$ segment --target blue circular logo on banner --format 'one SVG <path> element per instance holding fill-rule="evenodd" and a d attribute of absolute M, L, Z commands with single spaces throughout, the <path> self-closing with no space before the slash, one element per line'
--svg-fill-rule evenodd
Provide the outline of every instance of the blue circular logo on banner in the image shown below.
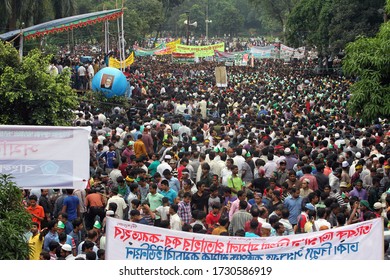
<path fill-rule="evenodd" d="M 120 70 L 112 67 L 105 67 L 96 73 L 92 81 L 92 90 L 96 92 L 103 92 L 107 98 L 125 95 L 128 84 L 126 77 Z"/>

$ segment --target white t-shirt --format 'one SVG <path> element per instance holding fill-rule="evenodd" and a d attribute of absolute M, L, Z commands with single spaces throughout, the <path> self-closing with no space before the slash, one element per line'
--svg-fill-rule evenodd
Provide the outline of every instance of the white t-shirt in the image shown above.
<path fill-rule="evenodd" d="M 173 230 L 181 231 L 182 229 L 181 220 L 179 216 L 177 215 L 179 214 L 175 214 L 170 217 L 170 228 Z"/>
<path fill-rule="evenodd" d="M 94 70 L 92 65 L 89 65 L 88 68 L 88 75 L 90 78 L 94 77 Z"/>
<path fill-rule="evenodd" d="M 86 72 L 87 72 L 84 66 L 80 66 L 77 71 L 79 76 L 86 76 Z"/>
<path fill-rule="evenodd" d="M 168 220 L 169 208 L 171 207 L 167 206 L 160 206 L 156 208 L 156 210 L 158 213 L 158 214 L 161 218 L 161 220 Z"/>

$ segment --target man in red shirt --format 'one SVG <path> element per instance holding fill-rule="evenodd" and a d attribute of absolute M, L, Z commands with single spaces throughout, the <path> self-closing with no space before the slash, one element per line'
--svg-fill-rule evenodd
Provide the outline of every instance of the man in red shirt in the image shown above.
<path fill-rule="evenodd" d="M 221 211 L 221 204 L 219 203 L 215 203 L 212 205 L 212 209 L 206 217 L 206 222 L 207 226 L 209 229 L 214 228 L 217 223 L 218 225 L 219 220 L 221 216 L 220 209 Z"/>
<path fill-rule="evenodd" d="M 179 181 L 181 180 L 182 176 L 183 169 L 187 169 L 186 168 L 189 163 L 189 160 L 186 158 L 182 158 L 180 162 L 180 165 L 177 170 L 178 171 L 178 175 L 177 177 Z"/>
<path fill-rule="evenodd" d="M 118 169 L 119 169 L 121 173 L 123 178 L 126 178 L 127 176 L 128 175 L 126 170 L 128 166 L 129 165 L 127 161 L 127 157 L 122 155 L 121 158 L 121 162 L 123 162 L 119 165 Z"/>
<path fill-rule="evenodd" d="M 30 205 L 31 206 L 27 207 L 27 211 L 32 215 L 32 222 L 36 222 L 38 224 L 38 228 L 40 231 L 41 227 L 41 223 L 43 220 L 45 216 L 45 213 L 43 207 L 37 204 L 37 197 L 36 195 L 32 195 L 29 197 Z"/>

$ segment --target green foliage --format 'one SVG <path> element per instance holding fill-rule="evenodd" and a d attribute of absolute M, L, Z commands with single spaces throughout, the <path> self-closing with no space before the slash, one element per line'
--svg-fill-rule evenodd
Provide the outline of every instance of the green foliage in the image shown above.
<path fill-rule="evenodd" d="M 383 18 L 379 11 L 384 5 L 385 0 L 364 0 L 360 1 L 352 0 L 303 0 L 295 6 L 290 15 L 287 22 L 287 44 L 297 47 L 302 45 L 316 47 L 320 55 L 333 54 L 337 54 L 342 51 L 347 43 L 353 41 L 359 36 L 373 36 L 378 30 Z"/>
<path fill-rule="evenodd" d="M 24 238 L 23 234 L 31 227 L 31 215 L 26 211 L 21 202 L 22 200 L 22 192 L 11 179 L 13 178 L 8 175 L 1 174 L 0 177 L 0 253 L 0 260 L 24 260 L 28 259 L 29 253 L 29 249 L 28 244 Z"/>
<path fill-rule="evenodd" d="M 363 1 L 349 0 L 333 0 L 331 9 L 335 12 L 328 27 L 330 40 L 330 52 L 337 53 L 344 49 L 346 44 L 355 40 L 359 36 L 365 36 L 369 37 L 374 36 L 383 20 L 383 16 L 377 11 L 384 6 L 386 0 L 367 0 Z"/>
<path fill-rule="evenodd" d="M 250 2 L 254 4 L 258 9 L 260 15 L 260 19 L 263 25 L 267 26 L 270 30 L 271 27 L 274 31 L 279 31 L 284 36 L 286 26 L 288 18 L 292 11 L 294 7 L 300 1 L 296 0 L 281 0 L 277 1 L 271 0 L 250 0 Z"/>
<path fill-rule="evenodd" d="M 39 50 L 33 50 L 20 62 L 17 51 L 10 44 L 0 42 L 0 57 L 10 56 L 4 61 L 0 62 L 0 106 L 2 109 L 0 113 L 0 123 L 5 124 L 34 125 L 69 125 L 72 115 L 71 110 L 77 108 L 77 96 L 70 86 L 70 75 L 68 71 L 64 71 L 61 75 L 54 76 L 49 74 L 48 70 L 51 56 L 44 56 Z"/>
<path fill-rule="evenodd" d="M 143 1 L 132 2 L 127 6 L 129 10 L 136 11 L 133 15 L 138 17 L 137 21 L 139 25 L 138 26 L 139 31 L 142 36 L 149 34 L 158 29 L 160 23 L 162 23 L 164 19 L 163 10 L 163 6 L 161 2 L 157 0 L 145 0 Z M 133 18 L 128 20 L 135 20 Z"/>
<path fill-rule="evenodd" d="M 357 76 L 358 80 L 351 88 L 352 97 L 348 104 L 348 108 L 351 115 L 361 118 L 364 122 L 369 122 L 379 117 L 384 118 L 390 117 L 390 55 L 390 21 L 382 25 L 377 35 L 373 38 L 362 37 L 352 43 L 349 43 L 346 48 L 346 55 L 343 61 L 343 69 L 348 74 Z"/>
<path fill-rule="evenodd" d="M 54 10 L 55 14 L 55 18 L 61 18 L 71 16 L 75 14 L 77 10 L 77 1 L 75 0 L 51 0 Z"/>
<path fill-rule="evenodd" d="M 242 27 L 244 21 L 243 17 L 238 9 L 232 5 L 226 5 L 221 11 L 219 16 L 217 16 L 217 18 L 216 22 L 220 29 L 218 33 L 219 34 L 227 33 L 231 35 L 231 36 L 236 35 L 240 31 L 240 27 Z"/>

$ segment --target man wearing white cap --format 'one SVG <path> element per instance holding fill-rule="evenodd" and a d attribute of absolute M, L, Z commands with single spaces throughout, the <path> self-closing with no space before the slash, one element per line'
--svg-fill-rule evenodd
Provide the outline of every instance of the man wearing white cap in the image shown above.
<path fill-rule="evenodd" d="M 378 218 L 382 216 L 382 217 L 386 217 L 386 212 L 384 211 L 385 205 L 384 205 L 380 202 L 375 202 L 373 206 L 374 212 L 374 213 L 376 216 Z"/>
<path fill-rule="evenodd" d="M 293 157 L 291 149 L 287 147 L 287 148 L 284 149 L 285 158 L 286 162 L 286 170 L 292 170 L 294 166 L 294 165 L 298 163 L 298 159 L 294 156 Z"/>
<path fill-rule="evenodd" d="M 349 161 L 343 161 L 342 164 L 342 171 L 341 175 L 340 182 L 346 182 L 348 186 L 351 184 L 351 177 L 349 175 L 350 166 L 348 162 Z"/>
<path fill-rule="evenodd" d="M 161 175 L 163 174 L 164 170 L 169 169 L 167 170 L 172 171 L 172 167 L 170 166 L 169 162 L 172 158 L 172 156 L 170 155 L 165 155 L 164 157 L 164 161 L 160 164 L 159 164 L 157 168 L 157 172 Z"/>
<path fill-rule="evenodd" d="M 61 256 L 66 260 L 74 260 L 75 258 L 72 253 L 72 249 L 71 245 L 67 244 L 63 244 L 61 247 Z"/>
<path fill-rule="evenodd" d="M 355 153 L 353 162 L 352 163 L 349 170 L 349 176 L 351 177 L 353 174 L 355 170 L 355 167 L 358 162 L 361 158 L 361 152 L 356 152 L 358 153 Z M 362 177 L 361 179 L 363 179 Z"/>
<path fill-rule="evenodd" d="M 271 224 L 267 223 L 262 223 L 261 233 L 261 237 L 268 237 L 271 235 L 271 231 L 272 227 Z"/>

